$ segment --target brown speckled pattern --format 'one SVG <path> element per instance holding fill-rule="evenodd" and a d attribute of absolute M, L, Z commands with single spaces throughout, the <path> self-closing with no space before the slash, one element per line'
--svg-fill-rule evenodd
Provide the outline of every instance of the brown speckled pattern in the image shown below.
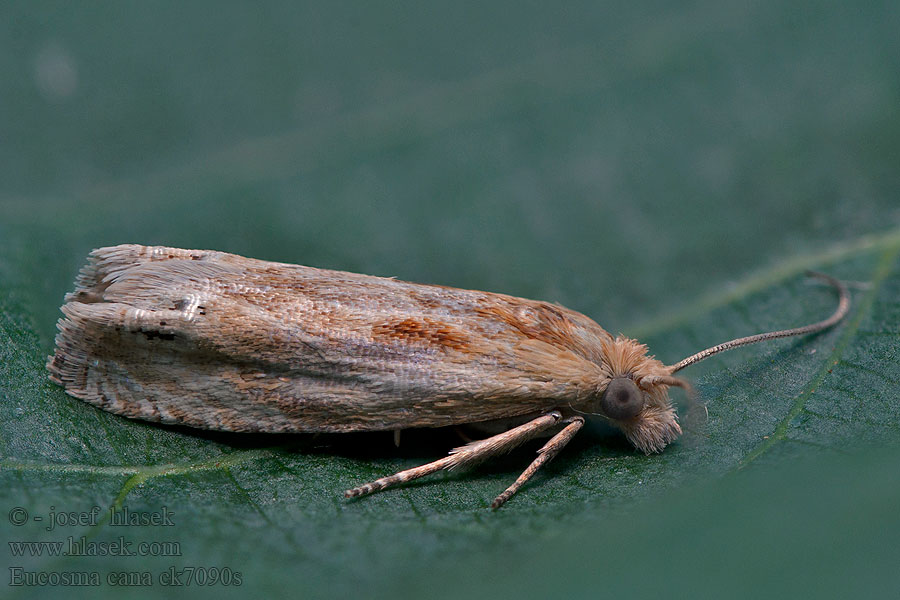
<path fill-rule="evenodd" d="M 409 283 L 398 280 L 249 259 L 227 253 L 122 244 L 93 251 L 65 302 L 54 354 L 48 361 L 51 378 L 73 396 L 127 417 L 227 431 L 324 432 L 387 430 L 473 423 L 558 410 L 564 415 L 599 412 L 599 398 L 612 376 L 630 374 L 640 386 L 641 377 L 670 374 L 668 368 L 646 354 L 646 347 L 629 338 L 614 338 L 588 317 L 557 305 L 492 293 Z M 634 445 L 646 452 L 659 451 L 681 433 L 664 384 L 646 384 L 644 410 L 629 423 L 618 423 Z"/>

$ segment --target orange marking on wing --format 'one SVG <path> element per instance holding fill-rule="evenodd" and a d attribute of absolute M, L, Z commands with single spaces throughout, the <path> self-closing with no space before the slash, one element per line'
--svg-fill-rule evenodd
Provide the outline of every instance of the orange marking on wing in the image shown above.
<path fill-rule="evenodd" d="M 481 316 L 503 322 L 515 329 L 528 338 L 545 342 L 557 347 L 572 349 L 578 346 L 572 334 L 573 325 L 563 312 L 552 305 L 544 303 L 528 303 L 514 304 L 502 302 L 483 303 L 474 310 Z"/>
<path fill-rule="evenodd" d="M 401 341 L 414 344 L 429 344 L 461 351 L 471 351 L 469 345 L 470 341 L 468 337 L 463 331 L 448 324 L 428 318 L 406 318 L 387 321 L 373 326 L 372 332 L 373 338 L 394 341 Z"/>

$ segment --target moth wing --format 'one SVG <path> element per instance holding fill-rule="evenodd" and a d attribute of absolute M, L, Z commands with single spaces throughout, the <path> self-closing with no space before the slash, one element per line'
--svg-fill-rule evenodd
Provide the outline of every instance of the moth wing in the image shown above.
<path fill-rule="evenodd" d="M 76 290 L 66 296 L 66 301 L 75 300 L 85 302 L 102 301 L 102 293 L 119 274 L 144 264 L 174 260 L 209 261 L 229 261 L 229 259 L 240 258 L 226 253 L 206 250 L 189 250 L 159 246 L 147 246 L 132 244 L 124 244 L 116 246 L 96 249 L 89 254 L 88 262 L 80 271 L 75 282 Z"/>
<path fill-rule="evenodd" d="M 601 341 L 610 336 L 586 317 L 560 307 L 496 294 L 406 283 L 397 280 L 247 259 L 224 253 L 130 246 L 94 250 L 63 310 L 56 352 L 48 364 L 52 378 L 71 394 L 116 413 L 144 419 L 234 431 L 343 431 L 391 429 L 482 421 L 545 410 L 587 394 L 601 374 L 595 359 Z"/>
<path fill-rule="evenodd" d="M 63 307 L 65 318 L 60 320 L 55 353 L 48 362 L 52 380 L 65 388 L 69 394 L 116 414 L 141 419 L 217 430 L 278 432 L 328 429 L 297 426 L 301 423 L 316 423 L 323 418 L 305 409 L 302 399 L 286 401 L 278 390 L 285 382 L 255 365 L 231 362 L 226 357 L 198 348 L 195 337 L 178 328 L 168 327 L 165 311 L 155 311 L 136 321 L 133 307 L 116 303 L 87 304 L 72 302 Z M 307 397 L 341 397 L 348 401 L 359 393 L 351 384 L 317 378 L 303 378 Z"/>

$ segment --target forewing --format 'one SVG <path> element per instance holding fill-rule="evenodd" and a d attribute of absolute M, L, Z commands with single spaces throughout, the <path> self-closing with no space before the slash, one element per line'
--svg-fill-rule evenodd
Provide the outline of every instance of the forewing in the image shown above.
<path fill-rule="evenodd" d="M 587 317 L 558 306 L 490 293 L 409 283 L 384 278 L 248 259 L 226 253 L 128 245 L 94 250 L 64 308 L 55 353 L 48 364 L 52 378 L 74 396 L 125 416 L 230 431 L 355 431 L 458 424 L 531 413 L 582 400 L 593 391 L 600 377 L 599 346 L 609 335 Z"/>

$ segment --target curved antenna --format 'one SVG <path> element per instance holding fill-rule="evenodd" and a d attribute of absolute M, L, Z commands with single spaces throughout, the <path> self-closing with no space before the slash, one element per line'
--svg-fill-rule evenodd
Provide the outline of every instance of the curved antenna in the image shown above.
<path fill-rule="evenodd" d="M 834 313 L 826 319 L 812 324 L 800 327 L 758 334 L 727 341 L 701 351 L 684 359 L 669 367 L 670 373 L 674 373 L 686 367 L 701 361 L 715 354 L 741 346 L 752 344 L 772 339 L 802 335 L 818 332 L 828 328 L 840 322 L 848 313 L 850 305 L 849 293 L 845 284 L 837 279 L 826 274 L 807 270 L 806 275 L 823 280 L 833 287 L 839 294 L 839 301 L 838 306 Z"/>

